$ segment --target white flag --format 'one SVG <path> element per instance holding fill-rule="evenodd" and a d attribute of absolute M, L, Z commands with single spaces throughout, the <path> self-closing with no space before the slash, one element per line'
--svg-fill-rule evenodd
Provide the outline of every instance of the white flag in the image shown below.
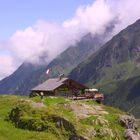
<path fill-rule="evenodd" d="M 49 74 L 50 70 L 49 68 L 46 72 L 46 74 Z"/>

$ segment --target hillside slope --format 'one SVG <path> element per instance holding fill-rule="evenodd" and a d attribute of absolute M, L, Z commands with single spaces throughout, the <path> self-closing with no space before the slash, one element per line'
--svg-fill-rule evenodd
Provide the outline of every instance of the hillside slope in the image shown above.
<path fill-rule="evenodd" d="M 101 88 L 101 92 L 102 92 L 108 96 L 106 97 L 105 98 L 105 103 L 111 105 L 118 107 L 126 111 L 133 113 L 136 117 L 140 118 L 139 98 L 140 100 L 140 90 L 139 86 L 140 82 L 140 19 L 133 24 L 129 26 L 125 29 L 115 36 L 109 41 L 96 53 L 92 55 L 85 61 L 78 65 L 78 67 L 73 70 L 70 75 L 70 77 L 83 83 L 86 83 L 94 87 Z"/>
<path fill-rule="evenodd" d="M 77 42 L 78 43 L 74 46 L 69 47 L 68 49 L 61 53 L 58 57 L 53 60 L 48 64 L 40 65 L 35 65 L 28 63 L 29 64 L 23 63 L 13 74 L 6 78 L 1 81 L 0 82 L 0 94 L 16 94 L 25 95 L 29 94 L 30 90 L 31 89 L 38 84 L 42 82 L 50 77 L 54 77 L 59 75 L 59 74 L 63 73 L 66 75 L 74 68 L 85 59 L 99 48 L 104 41 L 101 36 L 96 36 L 94 37 L 90 34 L 88 34 L 82 38 L 81 41 Z M 52 70 L 48 78 L 45 73 L 48 68 L 49 68 Z"/>
<path fill-rule="evenodd" d="M 133 24 L 129 26 L 125 29 L 115 36 L 109 41 L 97 52 L 92 55 L 86 60 L 77 66 L 70 74 L 70 78 L 74 79 L 83 83 L 86 83 L 92 86 L 94 85 L 101 86 L 105 84 L 120 80 L 122 80 L 126 79 L 140 75 L 140 19 Z"/>
<path fill-rule="evenodd" d="M 123 140 L 126 138 L 124 137 L 126 126 L 120 121 L 123 121 L 123 117 L 129 117 L 126 119 L 132 119 L 132 125 L 138 128 L 134 118 L 128 116 L 123 112 L 117 109 L 98 104 L 92 100 L 78 101 L 65 100 L 64 98 L 60 97 L 59 98 L 55 97 L 45 97 L 43 103 L 40 99 L 40 97 L 36 97 L 32 99 L 26 97 L 14 96 L 7 96 L 3 95 L 5 96 L 0 96 L 0 112 L 1 116 L 0 123 L 0 139 L 3 140 L 47 140 L 61 140 L 111 140 L 115 139 L 119 140 Z M 135 129 L 134 131 L 136 134 L 137 132 Z"/>
<path fill-rule="evenodd" d="M 113 106 L 118 107 L 124 110 L 134 114 L 137 118 L 140 118 L 140 101 L 139 103 L 140 99 L 140 76 L 136 77 L 134 77 L 126 80 L 120 81 L 117 83 L 117 87 L 115 91 L 114 91 L 109 95 L 106 97 L 105 103 Z"/>

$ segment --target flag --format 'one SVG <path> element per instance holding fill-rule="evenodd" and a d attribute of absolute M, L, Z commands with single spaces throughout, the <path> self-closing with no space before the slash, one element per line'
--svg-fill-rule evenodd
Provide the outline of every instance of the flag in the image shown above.
<path fill-rule="evenodd" d="M 48 75 L 50 71 L 50 69 L 47 69 L 46 74 Z"/>

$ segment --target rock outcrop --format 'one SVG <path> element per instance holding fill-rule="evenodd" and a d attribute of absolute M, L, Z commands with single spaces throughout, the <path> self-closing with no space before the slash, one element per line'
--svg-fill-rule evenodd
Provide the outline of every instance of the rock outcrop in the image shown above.
<path fill-rule="evenodd" d="M 140 140 L 140 135 L 137 131 L 138 125 L 137 127 L 136 118 L 135 120 L 134 116 L 124 115 L 122 116 L 121 116 L 119 120 L 121 125 L 125 127 L 126 128 L 124 133 L 124 137 L 128 140 Z"/>
<path fill-rule="evenodd" d="M 135 120 L 134 116 L 124 115 L 120 117 L 120 120 L 119 120 L 122 126 L 126 127 L 126 129 L 134 129 L 134 130 L 138 128 L 136 127 L 138 127 L 136 123 L 136 118 Z"/>
<path fill-rule="evenodd" d="M 136 130 L 132 129 L 126 129 L 124 135 L 127 140 L 140 140 L 140 134 L 138 134 L 138 132 Z"/>
<path fill-rule="evenodd" d="M 138 132 L 139 129 L 137 120 L 133 116 L 127 115 L 122 114 L 127 114 L 118 110 L 114 108 L 105 106 L 101 104 L 98 104 L 92 100 L 83 100 L 79 101 L 63 100 L 59 97 L 51 98 L 44 98 L 43 103 L 40 99 L 40 102 L 36 101 L 36 98 L 32 100 L 26 99 L 22 99 L 18 100 L 9 113 L 6 119 L 14 124 L 16 128 L 26 129 L 32 131 L 43 131 L 55 135 L 59 139 L 76 140 L 93 140 L 97 139 L 102 140 L 125 140 L 123 139 L 132 140 L 140 140 L 140 136 Z"/>

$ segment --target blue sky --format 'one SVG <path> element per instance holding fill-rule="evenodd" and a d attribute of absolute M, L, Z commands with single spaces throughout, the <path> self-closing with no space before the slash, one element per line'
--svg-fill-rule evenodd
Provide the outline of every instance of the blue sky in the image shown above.
<path fill-rule="evenodd" d="M 29 26 L 34 24 L 36 21 L 41 19 L 49 21 L 57 22 L 61 22 L 66 19 L 72 17 L 76 9 L 81 5 L 85 5 L 93 3 L 93 0 L 0 0 L 0 40 L 4 40 L 11 36 L 15 31 L 19 29 L 23 29 Z"/>

